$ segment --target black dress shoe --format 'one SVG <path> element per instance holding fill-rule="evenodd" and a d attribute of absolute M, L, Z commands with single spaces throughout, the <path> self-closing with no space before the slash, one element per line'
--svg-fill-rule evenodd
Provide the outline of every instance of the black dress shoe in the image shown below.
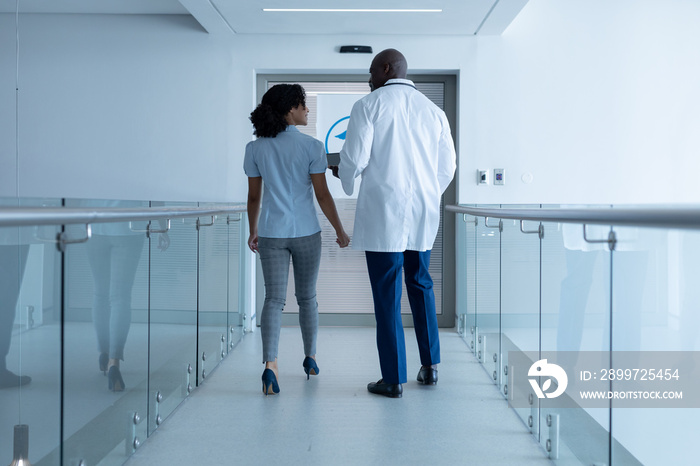
<path fill-rule="evenodd" d="M 438 380 L 438 370 L 434 368 L 422 366 L 417 376 L 417 380 L 420 384 L 429 385 L 435 385 Z"/>
<path fill-rule="evenodd" d="M 369 383 L 367 387 L 368 391 L 374 394 L 382 395 L 393 398 L 398 398 L 402 397 L 402 393 L 403 389 L 401 384 L 394 384 L 384 383 L 382 378 L 378 382 L 374 383 Z"/>

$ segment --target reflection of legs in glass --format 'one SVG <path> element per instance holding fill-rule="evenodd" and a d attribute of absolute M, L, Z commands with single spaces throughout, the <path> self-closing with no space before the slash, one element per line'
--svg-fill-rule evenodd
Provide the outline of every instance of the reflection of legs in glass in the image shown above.
<path fill-rule="evenodd" d="M 308 379 L 310 375 L 318 375 L 319 369 L 315 361 L 318 326 L 318 306 L 316 298 L 316 285 L 320 266 L 321 252 L 321 240 L 320 233 L 309 236 L 295 239 L 290 242 L 295 284 L 295 292 L 299 310 L 299 320 L 304 348 L 305 358 L 303 362 L 303 367 Z"/>
<path fill-rule="evenodd" d="M 700 274 L 700 245 L 698 232 L 681 232 L 679 276 L 680 280 L 679 286 L 680 324 L 680 350 L 687 352 L 700 350 L 700 345 L 698 339 L 700 332 L 700 313 L 697 306 L 700 302 L 700 288 L 698 279 Z M 691 353 L 686 353 L 688 358 L 692 360 Z M 691 367 L 695 367 L 695 361 L 691 361 Z"/>
<path fill-rule="evenodd" d="M 110 366 L 108 373 L 108 389 L 114 391 L 122 391 L 126 388 L 122 377 L 119 368 L 118 364 Z"/>
<path fill-rule="evenodd" d="M 700 363 L 697 359 L 697 352 L 700 348 L 700 342 L 698 336 L 700 332 L 700 313 L 697 306 L 700 302 L 700 286 L 698 286 L 698 280 L 700 273 L 700 244 L 698 240 L 700 236 L 696 231 L 680 233 L 678 274 L 679 278 L 679 288 L 678 292 L 679 302 L 679 327 L 677 341 L 678 345 L 677 349 L 681 351 L 681 360 L 678 364 L 682 371 L 692 377 L 698 377 L 698 371 L 697 367 Z"/>
<path fill-rule="evenodd" d="M 430 251 L 419 252 L 415 251 L 404 251 L 404 268 L 406 288 L 413 317 L 416 336 L 422 365 L 417 377 L 420 384 L 433 385 L 437 383 L 437 365 L 440 361 L 440 346 L 432 278 L 429 273 Z"/>
<path fill-rule="evenodd" d="M 99 368 L 106 376 L 108 365 L 109 356 L 108 353 L 100 353 L 99 358 Z"/>
<path fill-rule="evenodd" d="M 557 335 L 557 348 L 558 353 L 556 363 L 569 372 L 576 367 L 580 350 L 591 349 L 582 347 L 586 310 L 594 277 L 596 261 L 601 255 L 601 251 L 582 251 L 565 249 L 566 275 L 561 283 Z"/>
<path fill-rule="evenodd" d="M 580 351 L 586 307 L 593 279 L 593 272 L 596 259 L 600 254 L 596 251 L 587 252 L 570 250 L 566 249 L 565 253 L 567 274 L 561 284 L 557 336 L 557 351 Z"/>
<path fill-rule="evenodd" d="M 606 327 L 604 338 L 604 345 L 612 345 L 610 350 L 619 351 L 641 351 L 641 338 L 644 294 L 649 260 L 649 253 L 645 251 L 618 251 L 614 253 L 613 260 L 614 279 L 613 284 L 613 337 L 610 343 L 610 330 Z"/>
<path fill-rule="evenodd" d="M 140 235 L 124 236 L 114 236 L 94 235 L 88 243 L 88 254 L 94 282 L 93 317 L 100 354 L 99 360 L 100 370 L 108 372 L 108 389 L 120 392 L 126 388 L 119 369 L 119 362 L 124 359 L 124 349 L 131 322 L 131 297 L 136 272 L 143 248 L 144 237 Z"/>
<path fill-rule="evenodd" d="M 0 249 L 0 388 L 10 388 L 25 385 L 31 382 L 31 377 L 24 375 L 17 375 L 7 369 L 6 358 L 9 353 L 17 302 L 29 248 L 29 245 L 10 246 L 2 245 Z"/>

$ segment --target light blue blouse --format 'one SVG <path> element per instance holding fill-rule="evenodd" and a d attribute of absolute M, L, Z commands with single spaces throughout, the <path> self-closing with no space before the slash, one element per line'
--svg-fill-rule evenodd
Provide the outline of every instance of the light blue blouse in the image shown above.
<path fill-rule="evenodd" d="M 248 177 L 263 177 L 264 189 L 258 229 L 258 237 L 281 238 L 293 238 L 311 235 L 321 231 L 314 203 L 314 195 L 310 174 L 325 173 L 327 166 L 326 154 L 322 143 L 313 137 L 303 134 L 294 125 L 290 125 L 274 138 L 259 138 L 247 144 L 244 161 L 244 171 Z"/>

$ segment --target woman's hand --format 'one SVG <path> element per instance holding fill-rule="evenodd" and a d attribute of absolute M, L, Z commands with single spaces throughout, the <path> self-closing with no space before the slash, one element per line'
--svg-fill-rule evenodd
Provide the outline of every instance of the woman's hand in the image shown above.
<path fill-rule="evenodd" d="M 248 245 L 252 252 L 258 252 L 258 236 L 256 232 L 255 234 L 251 234 L 248 239 Z"/>
<path fill-rule="evenodd" d="M 350 238 L 343 229 L 340 233 L 337 233 L 337 237 L 336 242 L 338 244 L 340 248 L 344 248 L 348 246 L 350 242 Z"/>

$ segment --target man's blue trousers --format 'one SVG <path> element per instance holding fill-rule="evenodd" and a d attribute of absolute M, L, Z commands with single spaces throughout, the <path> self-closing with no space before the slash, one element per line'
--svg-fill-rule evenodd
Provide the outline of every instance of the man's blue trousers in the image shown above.
<path fill-rule="evenodd" d="M 372 289 L 377 327 L 377 343 L 383 382 L 392 384 L 406 383 L 407 379 L 405 340 L 401 317 L 402 269 L 405 273 L 405 281 L 422 365 L 428 366 L 440 363 L 440 353 L 439 338 L 432 279 L 429 273 L 430 250 L 421 252 L 408 250 L 403 252 L 366 252 L 366 257 L 370 281 Z"/>

